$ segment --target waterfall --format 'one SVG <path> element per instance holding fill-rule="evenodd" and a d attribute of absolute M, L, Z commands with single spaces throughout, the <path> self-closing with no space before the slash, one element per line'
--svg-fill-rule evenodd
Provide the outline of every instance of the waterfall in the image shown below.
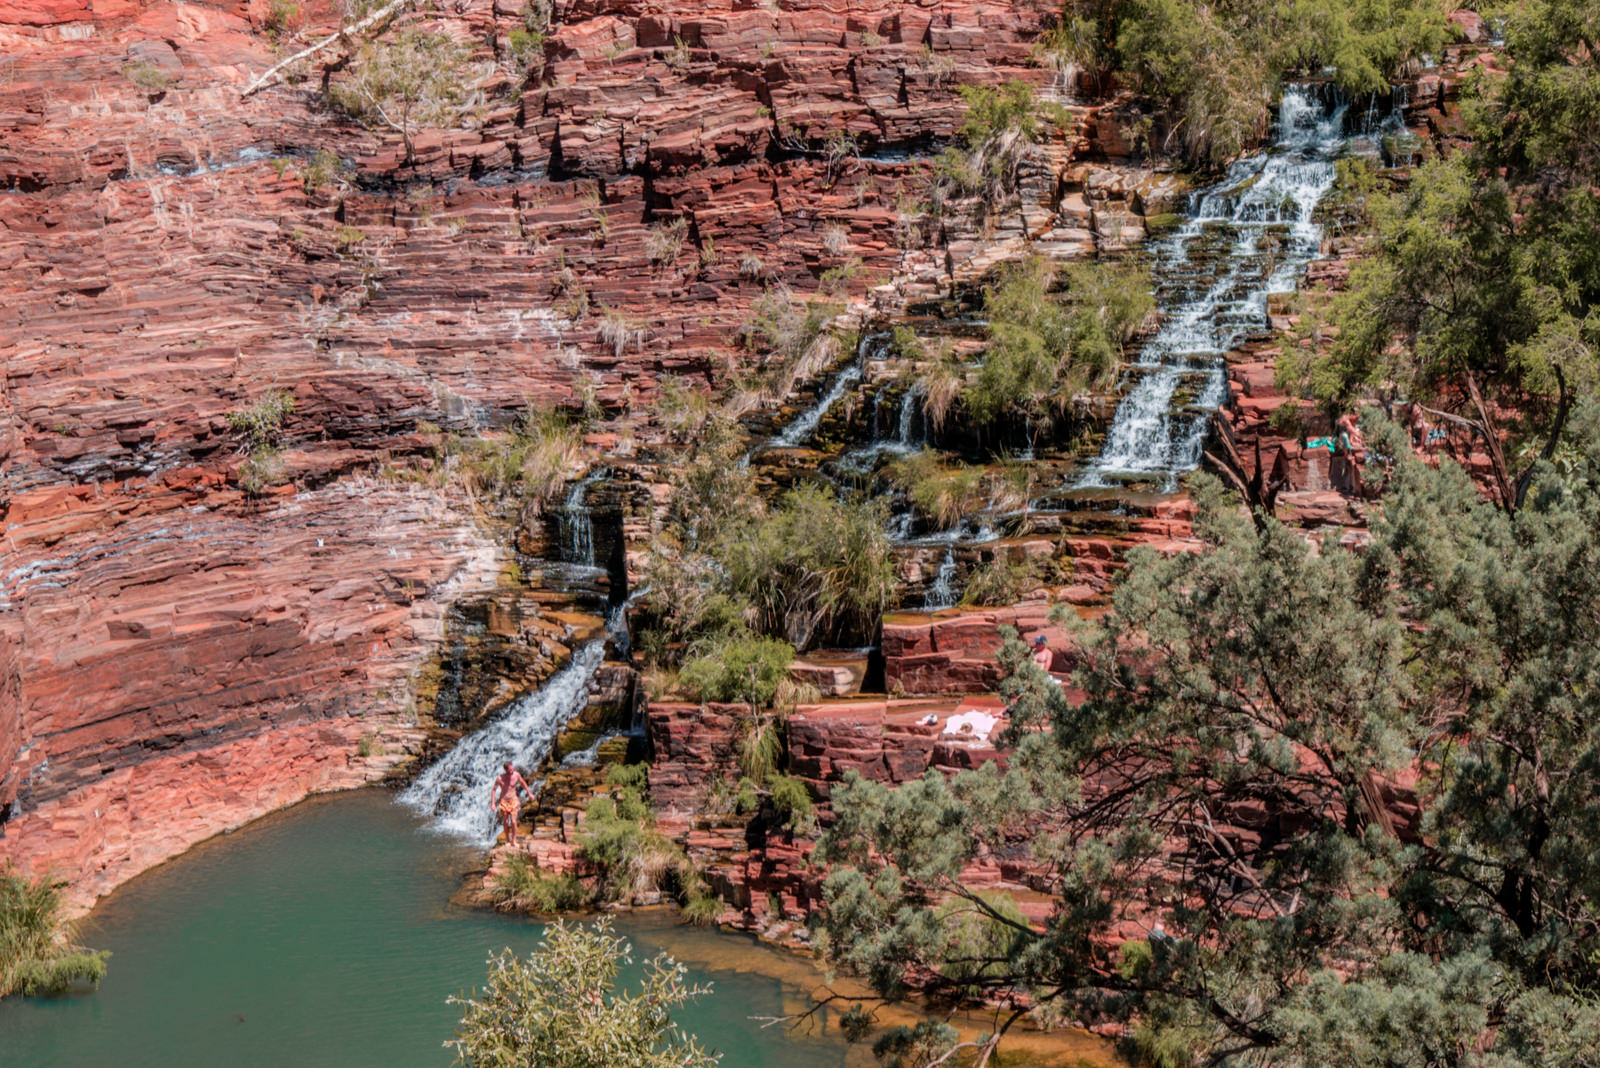
<path fill-rule="evenodd" d="M 947 608 L 955 605 L 957 599 L 954 584 L 957 568 L 952 545 L 947 548 L 934 582 L 925 593 L 924 608 L 935 609 Z"/>
<path fill-rule="evenodd" d="M 593 528 L 592 515 L 586 504 L 589 488 L 604 477 L 603 472 L 595 472 L 573 484 L 564 501 L 558 516 L 560 557 L 563 562 L 589 567 L 595 567 Z"/>
<path fill-rule="evenodd" d="M 431 817 L 433 828 L 484 845 L 492 844 L 499 829 L 489 804 L 492 782 L 507 759 L 526 773 L 540 765 L 548 754 L 558 732 L 588 703 L 589 687 L 604 658 L 605 637 L 589 643 L 575 653 L 570 663 L 534 692 L 516 700 L 492 722 L 464 738 L 400 795 L 400 801 Z"/>
<path fill-rule="evenodd" d="M 1152 269 L 1165 315 L 1161 327 L 1140 352 L 1130 371 L 1138 378 L 1120 402 L 1101 453 L 1078 485 L 1109 486 L 1108 476 L 1160 477 L 1168 489 L 1175 488 L 1177 476 L 1198 466 L 1211 412 L 1226 400 L 1226 353 L 1247 338 L 1268 329 L 1268 298 L 1273 294 L 1293 291 L 1308 262 L 1320 252 L 1321 230 L 1311 215 L 1336 178 L 1333 158 L 1343 141 L 1344 106 L 1325 109 L 1311 86 L 1286 86 L 1280 104 L 1278 140 L 1272 151 L 1235 162 L 1222 182 L 1190 195 L 1190 219 L 1169 239 L 1155 246 Z"/>
<path fill-rule="evenodd" d="M 858 361 L 844 370 L 836 377 L 831 387 L 812 408 L 803 413 L 768 443 L 770 447 L 790 448 L 802 445 L 811 437 L 820 421 L 833 406 L 861 379 L 863 371 Z"/>
<path fill-rule="evenodd" d="M 909 452 L 917 451 L 926 443 L 926 426 L 919 427 L 924 432 L 919 435 L 914 432 L 918 427 L 918 399 L 922 388 L 918 385 L 907 390 L 902 399 L 899 414 L 896 443 L 900 449 Z"/>

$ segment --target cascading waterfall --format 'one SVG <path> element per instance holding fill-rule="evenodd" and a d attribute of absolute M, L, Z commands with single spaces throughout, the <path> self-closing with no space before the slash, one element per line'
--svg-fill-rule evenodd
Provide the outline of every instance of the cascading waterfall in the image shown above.
<path fill-rule="evenodd" d="M 863 369 L 860 362 L 854 362 L 837 375 L 831 387 L 812 408 L 802 414 L 769 441 L 769 447 L 792 448 L 805 444 L 811 437 L 820 421 L 827 413 L 862 377 Z"/>
<path fill-rule="evenodd" d="M 570 663 L 538 690 L 513 702 L 497 719 L 464 738 L 400 795 L 400 801 L 431 817 L 432 828 L 483 845 L 492 845 L 499 828 L 491 813 L 489 801 L 493 780 L 508 759 L 523 771 L 539 766 L 548 754 L 558 733 L 588 703 L 589 687 L 603 661 L 607 638 L 592 641 L 576 652 Z"/>
<path fill-rule="evenodd" d="M 924 607 L 928 609 L 938 609 L 952 607 L 956 602 L 957 598 L 954 584 L 957 573 L 957 566 L 953 546 L 948 547 L 941 563 L 934 582 L 927 591 L 924 600 Z"/>
<path fill-rule="evenodd" d="M 588 567 L 595 567 L 593 523 L 592 514 L 587 506 L 587 496 L 590 488 L 605 476 L 597 471 L 574 484 L 565 499 L 558 515 L 560 544 L 559 548 L 562 562 Z"/>
<path fill-rule="evenodd" d="M 925 443 L 926 427 L 918 422 L 919 406 L 918 401 L 921 395 L 921 386 L 914 386 L 903 395 L 900 408 L 896 440 L 896 445 L 905 452 L 912 452 L 921 448 Z M 919 429 L 923 432 L 918 434 Z"/>
<path fill-rule="evenodd" d="M 1279 138 L 1273 151 L 1235 162 L 1224 180 L 1191 196 L 1191 216 L 1175 235 L 1155 247 L 1152 268 L 1166 315 L 1161 327 L 1131 366 L 1137 380 L 1120 402 L 1101 453 L 1078 485 L 1107 487 L 1118 477 L 1158 477 L 1171 490 L 1180 474 L 1198 466 L 1211 412 L 1226 400 L 1226 353 L 1248 337 L 1267 329 L 1269 295 L 1293 291 L 1307 263 L 1319 253 L 1322 233 L 1312 213 L 1335 179 L 1333 158 L 1343 142 L 1344 105 L 1328 110 L 1319 100 L 1314 86 L 1286 86 L 1279 111 Z"/>

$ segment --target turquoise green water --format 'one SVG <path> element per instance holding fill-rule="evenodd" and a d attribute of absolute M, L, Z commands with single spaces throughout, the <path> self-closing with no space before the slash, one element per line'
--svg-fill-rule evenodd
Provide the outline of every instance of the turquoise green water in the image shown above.
<path fill-rule="evenodd" d="M 84 943 L 113 951 L 109 974 L 96 993 L 53 999 L 0 1001 L 0 1065 L 4 1068 L 115 1068 L 209 1066 L 224 1068 L 395 1068 L 450 1065 L 447 1040 L 460 1014 L 444 1000 L 482 980 L 488 953 L 508 945 L 525 952 L 536 943 L 541 927 L 530 920 L 453 907 L 447 901 L 476 857 L 420 829 L 415 818 L 378 790 L 311 801 L 204 845 L 124 886 L 99 906 L 79 932 Z M 742 938 L 675 926 L 668 917 L 628 917 L 618 928 L 647 954 L 666 947 L 714 985 L 715 995 L 678 1013 L 681 1023 L 724 1053 L 724 1068 L 842 1068 L 846 1046 L 836 1038 L 764 1029 L 750 1017 L 778 1015 L 802 1003 L 807 965 Z M 787 985 L 759 972 L 788 975 Z"/>

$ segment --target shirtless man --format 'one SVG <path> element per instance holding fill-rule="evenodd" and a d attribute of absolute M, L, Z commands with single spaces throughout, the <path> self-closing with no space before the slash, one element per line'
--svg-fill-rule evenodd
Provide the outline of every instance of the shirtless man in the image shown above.
<path fill-rule="evenodd" d="M 1054 655 L 1047 643 L 1046 636 L 1040 635 L 1035 638 L 1031 658 L 1034 664 L 1047 673 L 1049 673 L 1053 664 Z"/>
<path fill-rule="evenodd" d="M 517 847 L 517 821 L 519 809 L 517 793 L 519 789 L 527 793 L 529 801 L 534 801 L 534 793 L 510 761 L 506 761 L 502 772 L 495 780 L 491 790 L 491 808 L 500 816 L 505 832 L 507 844 L 513 848 Z"/>

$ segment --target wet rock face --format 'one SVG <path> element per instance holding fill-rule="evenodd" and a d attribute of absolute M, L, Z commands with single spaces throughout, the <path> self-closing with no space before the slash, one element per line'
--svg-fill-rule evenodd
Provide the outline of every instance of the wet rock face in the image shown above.
<path fill-rule="evenodd" d="M 1042 76 L 1026 62 L 1037 13 L 1004 3 L 925 9 L 902 3 L 872 3 L 844 21 L 820 3 L 770 10 L 575 2 L 558 11 L 542 79 L 511 100 L 503 83 L 478 126 L 420 135 L 415 166 L 402 167 L 398 138 L 378 139 L 321 109 L 315 80 L 240 98 L 239 90 L 274 60 L 260 0 L 201 5 L 157 0 L 0 0 L 0 525 L 0 806 L 5 853 L 79 879 L 81 901 L 206 835 L 316 790 L 380 773 L 353 752 L 372 724 L 405 718 L 450 602 L 488 584 L 504 559 L 457 488 L 372 475 L 428 450 L 419 422 L 457 430 L 505 424 L 528 404 L 575 404 L 587 392 L 614 421 L 644 418 L 662 374 L 706 379 L 733 351 L 727 341 L 768 284 L 813 293 L 823 272 L 861 261 L 853 292 L 886 278 L 901 260 L 895 204 L 924 168 L 915 155 L 951 133 L 961 114 L 955 84 Z M 295 401 L 279 435 L 281 482 L 254 499 L 238 489 L 245 445 L 227 418 L 275 389 Z M 501 58 L 520 3 L 449 4 L 449 26 Z M 680 215 L 690 222 L 680 255 L 651 260 L 650 226 Z M 621 347 L 600 338 L 604 308 L 637 327 Z M 841 128 L 854 136 L 857 153 L 829 161 L 824 143 Z M 341 159 L 343 175 L 314 180 L 313 157 L 324 148 Z M 311 32 L 329 20 L 329 5 L 310 3 Z"/>

